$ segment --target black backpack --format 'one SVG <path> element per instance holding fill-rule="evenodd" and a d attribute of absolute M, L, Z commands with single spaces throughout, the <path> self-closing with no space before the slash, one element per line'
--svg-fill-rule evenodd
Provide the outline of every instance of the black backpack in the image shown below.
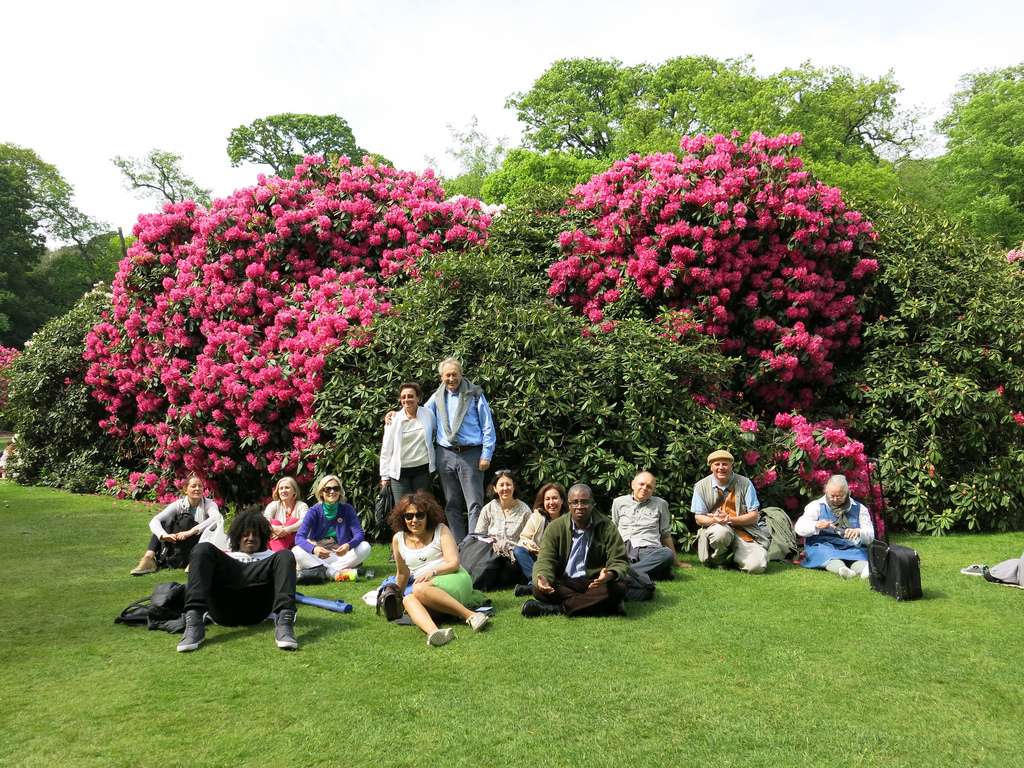
<path fill-rule="evenodd" d="M 163 567 L 177 569 L 185 568 L 189 563 L 192 549 L 198 541 L 198 537 L 194 536 L 179 542 L 161 542 L 160 548 L 157 553 L 158 563 Z M 165 526 L 166 533 L 178 533 L 190 530 L 195 524 L 195 518 L 188 510 L 177 512 L 171 520 Z"/>
<path fill-rule="evenodd" d="M 175 582 L 164 582 L 156 585 L 151 595 L 135 601 L 128 606 L 114 619 L 114 623 L 135 626 L 147 625 L 150 630 L 161 630 L 180 633 L 184 628 L 184 610 L 186 590 L 185 585 Z"/>

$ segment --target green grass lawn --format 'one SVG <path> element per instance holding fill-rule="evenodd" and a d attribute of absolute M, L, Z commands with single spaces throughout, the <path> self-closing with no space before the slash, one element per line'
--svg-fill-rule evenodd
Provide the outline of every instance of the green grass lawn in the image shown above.
<path fill-rule="evenodd" d="M 301 648 L 296 654 L 276 650 L 270 625 L 246 629 L 210 627 L 205 645 L 195 654 L 175 653 L 176 636 L 113 624 L 118 611 L 161 581 L 186 579 L 180 570 L 134 579 L 127 574 L 145 547 L 150 506 L 18 486 L 0 482 L 0 543 L 3 597 L 0 607 L 0 765 L 5 766 L 562 766 L 979 766 L 1024 766 L 1024 743 L 1018 723 L 1024 679 L 1021 634 L 1024 592 L 958 574 L 962 565 L 1016 557 L 1024 547 L 1024 534 L 902 538 L 921 553 L 925 599 L 905 605 L 871 592 L 866 584 L 776 563 L 760 577 L 695 568 L 659 588 L 654 602 L 631 606 L 628 618 L 522 620 L 511 592 L 496 593 L 494 626 L 480 636 L 457 628 L 458 640 L 443 649 L 428 648 L 418 629 L 389 625 L 358 600 L 367 583 L 308 587 L 307 594 L 345 598 L 357 607 L 345 616 L 301 606 L 296 629 Z M 388 553 L 380 545 L 369 563 L 383 576 Z"/>

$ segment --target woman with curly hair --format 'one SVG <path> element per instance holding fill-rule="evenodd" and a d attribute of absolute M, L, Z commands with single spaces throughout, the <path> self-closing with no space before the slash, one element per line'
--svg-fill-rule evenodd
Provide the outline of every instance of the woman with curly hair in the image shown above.
<path fill-rule="evenodd" d="M 404 592 L 411 579 L 412 591 L 404 597 L 403 604 L 413 623 L 427 635 L 427 645 L 443 646 L 455 638 L 451 627 L 438 628 L 432 613 L 448 614 L 460 618 L 476 632 L 482 630 L 489 621 L 489 616 L 468 607 L 481 605 L 483 596 L 473 589 L 471 576 L 460 566 L 458 548 L 450 529 L 444 523 L 443 511 L 433 496 L 423 490 L 401 498 L 390 515 L 389 521 L 395 533 L 391 543 L 396 565 L 396 585 Z"/>

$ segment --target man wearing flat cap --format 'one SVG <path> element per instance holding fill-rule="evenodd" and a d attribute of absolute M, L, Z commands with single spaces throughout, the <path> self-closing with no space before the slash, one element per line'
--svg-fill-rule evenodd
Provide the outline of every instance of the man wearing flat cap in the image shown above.
<path fill-rule="evenodd" d="M 711 453 L 707 459 L 711 474 L 699 481 L 694 487 L 691 510 L 700 529 L 698 536 L 698 559 L 709 567 L 725 566 L 731 563 L 741 570 L 750 573 L 762 573 L 767 569 L 768 549 L 771 539 L 770 531 L 766 519 L 761 515 L 759 502 L 753 483 L 747 478 L 733 472 L 734 457 L 728 451 L 719 449 Z"/>

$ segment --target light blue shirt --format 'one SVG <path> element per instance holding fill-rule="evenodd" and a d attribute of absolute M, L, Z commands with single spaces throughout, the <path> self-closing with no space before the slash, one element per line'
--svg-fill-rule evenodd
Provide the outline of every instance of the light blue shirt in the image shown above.
<path fill-rule="evenodd" d="M 572 543 L 564 571 L 565 577 L 576 578 L 585 576 L 586 571 L 585 564 L 592 536 L 592 525 L 585 530 L 577 528 L 573 522 L 571 526 Z"/>
<path fill-rule="evenodd" d="M 494 454 L 496 438 L 492 415 L 486 397 L 481 393 L 477 398 L 476 407 L 469 407 L 456 436 L 456 443 L 461 446 L 482 445 L 481 458 L 490 461 Z M 435 417 L 435 440 L 437 444 L 446 447 L 451 447 L 451 443 L 447 440 L 445 431 L 434 403 L 430 401 L 426 406 Z M 454 417 L 459 405 L 460 397 L 459 392 L 453 393 L 446 388 L 444 393 L 446 409 L 450 419 Z"/>
<path fill-rule="evenodd" d="M 708 515 L 710 513 L 701 497 L 697 492 L 695 487 L 691 502 L 691 512 L 695 514 Z M 753 482 L 749 484 L 745 499 L 745 506 L 748 512 L 759 508 L 760 506 Z M 712 480 L 713 486 L 721 496 L 726 493 L 725 486 L 720 485 L 716 480 Z"/>

